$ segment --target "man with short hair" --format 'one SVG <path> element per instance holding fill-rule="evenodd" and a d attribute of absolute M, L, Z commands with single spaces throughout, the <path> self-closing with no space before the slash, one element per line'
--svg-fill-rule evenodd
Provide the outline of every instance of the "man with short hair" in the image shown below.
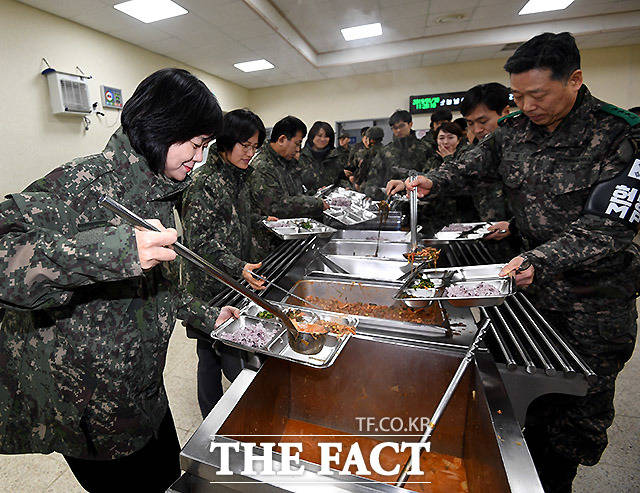
<path fill-rule="evenodd" d="M 467 127 L 474 139 L 469 142 L 473 146 L 496 129 L 500 118 L 509 114 L 509 91 L 505 86 L 496 82 L 493 82 L 474 86 L 466 92 L 460 106 L 460 111 L 467 123 Z M 474 206 L 483 221 L 503 221 L 508 219 L 505 200 L 501 182 L 479 184 L 472 195 Z M 502 225 L 501 229 L 507 225 Z"/>
<path fill-rule="evenodd" d="M 417 138 L 413 129 L 412 115 L 407 111 L 398 109 L 390 116 L 389 125 L 394 133 L 393 141 L 388 144 L 377 154 L 373 160 L 366 179 L 361 185 L 361 191 L 374 199 L 382 199 L 386 196 L 382 190 L 391 178 L 406 178 L 411 171 L 422 172 L 428 158 L 432 153 L 426 144 Z"/>
<path fill-rule="evenodd" d="M 362 149 L 367 147 L 365 143 L 366 133 L 370 126 L 365 126 L 360 129 L 361 141 L 357 143 L 350 147 L 350 151 L 348 161 L 348 165 L 346 169 L 352 172 L 356 169 L 357 163 L 353 161 L 356 152 Z"/>
<path fill-rule="evenodd" d="M 350 138 L 349 134 L 343 131 L 340 134 L 338 138 L 338 146 L 336 147 L 334 152 L 336 156 L 337 161 L 340 167 L 339 169 L 346 170 L 348 169 L 348 162 L 351 151 L 349 143 L 350 142 Z M 346 184 L 345 177 L 341 176 L 341 185 Z"/>
<path fill-rule="evenodd" d="M 449 109 L 443 108 L 439 108 L 430 115 L 430 130 L 420 139 L 436 154 L 438 147 L 435 136 L 435 133 L 441 124 L 446 121 L 452 122 L 453 117 L 452 113 Z"/>
<path fill-rule="evenodd" d="M 292 172 L 295 166 L 294 156 L 299 152 L 302 141 L 307 132 L 305 124 L 298 118 L 291 116 L 287 116 L 274 125 L 269 141 L 266 141 L 252 162 L 255 171 L 249 178 L 249 186 L 253 205 L 259 214 L 281 218 L 306 217 L 321 217 L 323 210 L 328 208 L 328 204 L 321 199 L 306 194 L 300 177 Z"/>
<path fill-rule="evenodd" d="M 613 402 L 616 376 L 630 357 L 635 344 L 637 315 L 635 301 L 640 279 L 640 254 L 633 241 L 640 219 L 640 204 L 637 200 L 640 181 L 634 171 L 639 165 L 640 118 L 629 112 L 596 99 L 583 84 L 579 50 L 571 33 L 544 33 L 522 44 L 505 64 L 515 101 L 520 110 L 501 119 L 498 128 L 468 152 L 406 185 L 408 191 L 416 187 L 420 196 L 473 188 L 479 180 L 502 180 L 513 218 L 509 230 L 521 237 L 525 252 L 512 259 L 502 270 L 501 275 L 514 275 L 517 286 L 527 288 L 536 307 L 597 374 L 597 382 L 589 384 L 586 397 L 551 393 L 541 396 L 529 406 L 525 426 L 525 437 L 546 492 L 569 493 L 579 464 L 595 465 L 607 445 L 607 430 L 614 418 Z M 396 186 L 392 193 L 404 187 Z"/>
<path fill-rule="evenodd" d="M 383 147 L 382 143 L 384 136 L 384 131 L 381 127 L 375 126 L 368 129 L 365 136 L 366 142 L 366 147 L 356 152 L 354 159 L 357 164 L 357 167 L 353 175 L 353 180 L 350 180 L 356 190 L 360 190 L 360 186 L 367 178 L 372 163 L 377 154 L 382 151 Z"/>

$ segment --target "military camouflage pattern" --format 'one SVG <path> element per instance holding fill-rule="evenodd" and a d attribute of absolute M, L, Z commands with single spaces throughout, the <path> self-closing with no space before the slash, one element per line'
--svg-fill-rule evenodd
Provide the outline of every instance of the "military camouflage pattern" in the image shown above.
<path fill-rule="evenodd" d="M 359 187 L 366 181 L 368 176 L 374 159 L 384 148 L 383 144 L 379 143 L 373 143 L 369 148 L 363 147 L 354 154 L 353 159 L 356 166 L 354 172 L 355 182 Z"/>
<path fill-rule="evenodd" d="M 48 453 L 56 451 L 73 457 L 107 459 L 128 455 L 143 447 L 157 430 L 168 406 L 162 375 L 169 338 L 178 316 L 198 328 L 211 329 L 220 311 L 207 307 L 175 286 L 167 263 L 143 272 L 138 257 L 134 229 L 96 203 L 102 193 L 112 197 L 144 218 L 157 218 L 167 227 L 173 226 L 173 205 L 188 182 L 176 183 L 152 173 L 143 157 L 132 149 L 127 137 L 119 129 L 111 138 L 102 154 L 79 158 L 60 167 L 0 204 L 0 271 L 4 276 L 0 288 L 0 306 L 6 309 L 0 333 L 0 453 Z"/>
<path fill-rule="evenodd" d="M 413 130 L 409 136 L 402 138 L 394 138 L 392 142 L 386 145 L 381 152 L 377 154 L 373 161 L 367 178 L 360 190 L 375 200 L 384 198 L 384 193 L 380 189 L 385 187 L 389 179 L 405 179 L 411 171 L 423 172 L 428 158 L 432 155 L 432 151 L 420 140 L 416 136 Z"/>
<path fill-rule="evenodd" d="M 573 109 L 552 134 L 535 125 L 521 113 L 501 119 L 499 128 L 462 156 L 427 174 L 434 182 L 434 193 L 445 189 L 470 190 L 481 180 L 499 180 L 503 183 L 506 197 L 527 256 L 535 267 L 534 283 L 529 290 L 537 305 L 559 315 L 555 328 L 573 343 L 580 354 L 592 364 L 601 377 L 598 383 L 590 387 L 588 396 L 581 400 L 565 401 L 547 412 L 556 414 L 566 428 L 557 440 L 546 435 L 545 446 L 560 456 L 588 465 L 597 463 L 606 443 L 606 431 L 612 420 L 613 383 L 616 375 L 630 355 L 636 333 L 634 301 L 637 294 L 640 265 L 638 252 L 632 241 L 636 232 L 623 224 L 594 215 L 582 214 L 593 184 L 613 178 L 628 166 L 638 148 L 635 131 L 625 119 L 604 110 L 603 104 L 582 87 Z M 548 430 L 556 434 L 558 421 L 554 421 Z"/>
<path fill-rule="evenodd" d="M 431 149 L 433 153 L 436 153 L 438 149 L 437 143 L 435 139 L 435 133 L 431 130 L 429 130 L 421 139 L 421 141 L 425 144 Z"/>
<path fill-rule="evenodd" d="M 266 218 L 252 212 L 249 189 L 247 182 L 253 170 L 251 166 L 245 170 L 228 163 L 216 152 L 210 150 L 206 165 L 201 167 L 192 175 L 193 183 L 184 194 L 182 205 L 182 219 L 185 245 L 235 278 L 240 278 L 245 264 L 259 262 L 257 248 L 253 243 L 253 230 L 261 228 L 260 221 Z M 189 262 L 182 262 L 182 280 L 188 291 L 202 299 L 209 300 L 225 288 L 225 285 L 198 269 Z"/>
<path fill-rule="evenodd" d="M 364 143 L 361 141 L 350 147 L 349 153 L 349 157 L 347 162 L 348 166 L 346 169 L 353 171 L 357 168 L 357 161 L 354 160 L 355 154 L 360 150 L 365 148 Z"/>
<path fill-rule="evenodd" d="M 339 164 L 341 170 L 348 169 L 348 163 L 349 157 L 351 153 L 349 146 L 346 150 L 343 146 L 337 146 L 335 149 L 335 153 L 336 159 Z M 344 173 L 342 175 L 344 178 Z"/>
<path fill-rule="evenodd" d="M 327 150 L 325 156 L 320 160 L 317 158 L 309 145 L 305 145 L 301 152 L 300 158 L 295 171 L 300 177 L 303 183 L 309 192 L 314 193 L 320 188 L 330 185 L 336 185 L 345 177 L 341 161 L 338 158 L 339 155 L 336 149 Z"/>
<path fill-rule="evenodd" d="M 252 162 L 255 169 L 249 179 L 249 186 L 252 203 L 256 213 L 267 216 L 274 216 L 282 219 L 300 217 L 322 217 L 323 203 L 321 199 L 306 195 L 300 176 L 294 172 L 295 160 L 287 162 L 272 149 L 269 142 L 265 142 L 261 149 Z"/>

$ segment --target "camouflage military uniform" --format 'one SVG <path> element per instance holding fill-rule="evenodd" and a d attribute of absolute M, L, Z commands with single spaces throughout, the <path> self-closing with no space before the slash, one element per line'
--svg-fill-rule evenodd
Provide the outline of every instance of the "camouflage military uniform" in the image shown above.
<path fill-rule="evenodd" d="M 597 463 L 607 443 L 606 429 L 610 426 L 614 415 L 613 400 L 615 377 L 632 354 L 636 333 L 636 315 L 635 300 L 639 275 L 637 250 L 632 241 L 636 232 L 626 225 L 592 214 L 584 214 L 583 210 L 594 184 L 613 178 L 627 168 L 637 150 L 640 119 L 597 100 L 583 87 L 573 108 L 552 134 L 548 133 L 518 112 L 502 119 L 499 128 L 460 158 L 427 175 L 434 181 L 434 193 L 445 187 L 469 190 L 479 179 L 501 179 L 517 229 L 535 269 L 534 283 L 530 291 L 541 311 L 569 341 L 599 376 L 597 383 L 591 385 L 585 397 L 546 395 L 530 407 L 526 424 L 526 435 L 544 485 L 550 491 L 568 491 L 578 463 L 589 465 Z"/>
<path fill-rule="evenodd" d="M 341 171 L 347 169 L 349 157 L 351 153 L 350 152 L 350 148 L 345 149 L 343 146 L 339 146 L 335 148 L 335 152 L 336 158 L 340 166 Z"/>
<path fill-rule="evenodd" d="M 363 142 L 359 142 L 350 147 L 349 156 L 347 163 L 347 169 L 352 171 L 356 169 L 357 165 L 357 161 L 354 158 L 357 152 L 365 148 L 364 144 Z"/>
<path fill-rule="evenodd" d="M 416 136 L 412 130 L 409 136 L 402 138 L 394 138 L 392 142 L 386 145 L 380 153 L 374 158 L 366 180 L 362 185 L 361 191 L 374 199 L 384 199 L 384 193 L 380 189 L 385 187 L 389 179 L 405 179 L 412 170 L 422 173 L 428 159 L 432 154 L 431 150 L 420 140 Z"/>
<path fill-rule="evenodd" d="M 421 140 L 424 144 L 428 146 L 433 153 L 436 153 L 438 149 L 437 143 L 435 139 L 435 135 L 433 131 L 429 130 L 421 139 Z"/>
<path fill-rule="evenodd" d="M 320 188 L 330 185 L 337 185 L 345 176 L 343 170 L 342 164 L 338 158 L 338 152 L 334 149 L 325 151 L 324 157 L 319 161 L 309 145 L 306 145 L 302 150 L 298 164 L 296 168 L 296 172 L 309 192 L 314 193 Z"/>
<path fill-rule="evenodd" d="M 360 186 L 366 181 L 373 161 L 378 154 L 383 150 L 384 146 L 380 143 L 375 143 L 368 148 L 363 147 L 355 153 L 353 157 L 355 165 L 356 166 L 354 171 L 355 183 Z"/>
<path fill-rule="evenodd" d="M 119 129 L 111 138 L 102 154 L 77 159 L 56 169 L 0 205 L 0 270 L 4 276 L 0 289 L 0 304 L 6 309 L 0 333 L 0 453 L 58 452 L 77 458 L 109 459 L 128 455 L 142 448 L 156 433 L 168 407 L 162 376 L 169 338 L 178 317 L 201 329 L 212 329 L 219 311 L 208 307 L 174 286 L 166 263 L 143 272 L 138 256 L 134 229 L 96 202 L 105 193 L 145 218 L 157 218 L 167 227 L 173 226 L 173 204 L 189 182 L 175 183 L 152 173 L 143 157 L 132 149 L 127 137 Z"/>
<path fill-rule="evenodd" d="M 269 143 L 265 142 L 259 153 L 251 163 L 256 168 L 249 179 L 249 185 L 252 203 L 256 212 L 266 216 L 275 216 L 281 219 L 299 217 L 322 217 L 323 203 L 321 199 L 306 195 L 300 177 L 294 171 L 295 161 L 287 162 L 272 149 Z"/>
<path fill-rule="evenodd" d="M 258 263 L 258 246 L 253 243 L 253 230 L 261 227 L 259 223 L 265 217 L 253 212 L 251 207 L 248 180 L 254 169 L 250 166 L 245 171 L 224 161 L 217 152 L 210 151 L 206 165 L 198 169 L 192 176 L 193 183 L 183 195 L 182 218 L 185 244 L 215 265 L 220 267 L 233 277 L 240 278 L 245 263 Z M 225 288 L 223 284 L 193 266 L 187 262 L 183 262 L 183 281 L 188 290 L 202 299 L 209 300 Z"/>

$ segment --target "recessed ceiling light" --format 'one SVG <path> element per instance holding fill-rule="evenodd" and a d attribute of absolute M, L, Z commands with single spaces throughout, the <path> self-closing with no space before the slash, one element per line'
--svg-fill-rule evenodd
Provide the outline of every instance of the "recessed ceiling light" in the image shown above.
<path fill-rule="evenodd" d="M 188 11 L 171 0 L 132 0 L 114 5 L 114 8 L 145 23 L 150 23 L 169 18 L 187 14 Z"/>
<path fill-rule="evenodd" d="M 522 15 L 558 10 L 562 10 L 568 7 L 575 0 L 529 0 L 520 11 L 518 15 Z"/>
<path fill-rule="evenodd" d="M 261 60 L 256 60 L 252 61 L 237 63 L 233 66 L 244 72 L 251 72 L 270 69 L 274 68 L 274 65 L 264 59 L 259 59 Z"/>
<path fill-rule="evenodd" d="M 382 35 L 382 27 L 380 23 L 375 23 L 371 24 L 363 25 L 347 28 L 341 29 L 341 32 L 345 40 L 348 41 L 372 37 L 378 36 Z"/>

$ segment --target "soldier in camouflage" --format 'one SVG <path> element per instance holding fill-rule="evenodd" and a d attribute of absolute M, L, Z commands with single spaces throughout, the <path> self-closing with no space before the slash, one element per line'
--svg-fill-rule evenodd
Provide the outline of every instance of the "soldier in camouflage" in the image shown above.
<path fill-rule="evenodd" d="M 188 172 L 201 157 L 203 148 L 219 129 L 222 114 L 216 99 L 203 83 L 184 70 L 164 68 L 142 81 L 122 111 L 122 128 L 115 132 L 102 153 L 80 158 L 63 165 L 0 204 L 0 270 L 4 275 L 0 288 L 0 306 L 5 309 L 0 336 L 0 453 L 62 453 L 82 487 L 90 491 L 119 490 L 127 472 L 134 469 L 145 482 L 144 491 L 164 491 L 179 475 L 179 446 L 163 384 L 163 371 L 169 338 L 178 317 L 202 331 L 210 331 L 216 322 L 229 317 L 229 310 L 212 309 L 178 287 L 167 262 L 177 255 L 166 246 L 177 240 L 173 224 L 173 206 L 189 183 Z M 101 195 L 109 196 L 156 224 L 163 232 L 138 231 L 97 204 Z M 175 124 L 169 130 L 157 122 L 168 120 Z M 167 101 L 167 92 L 176 96 Z"/>
<path fill-rule="evenodd" d="M 338 146 L 336 147 L 336 151 L 337 159 L 340 164 L 341 169 L 343 170 L 348 168 L 348 164 L 349 156 L 351 151 L 349 143 L 350 141 L 350 136 L 346 132 L 342 132 L 339 136 L 338 141 Z"/>
<path fill-rule="evenodd" d="M 386 197 L 382 190 L 390 179 L 405 178 L 411 171 L 422 172 L 428 159 L 433 153 L 428 146 L 418 139 L 412 129 L 413 124 L 411 114 L 405 110 L 398 110 L 390 116 L 389 124 L 393 131 L 394 135 L 393 141 L 385 146 L 382 152 L 378 153 L 373 161 L 366 180 L 361 186 L 361 191 L 373 199 L 380 200 Z"/>
<path fill-rule="evenodd" d="M 382 141 L 384 137 L 384 132 L 381 127 L 375 126 L 368 129 L 365 136 L 366 141 L 366 146 L 356 152 L 354 158 L 357 166 L 353 174 L 352 184 L 356 190 L 360 190 L 363 184 L 367 179 L 373 161 L 380 152 L 382 152 L 383 146 Z"/>
<path fill-rule="evenodd" d="M 430 130 L 423 136 L 421 140 L 430 150 L 432 154 L 438 152 L 438 145 L 436 139 L 436 131 L 441 124 L 445 122 L 452 122 L 453 116 L 451 110 L 444 108 L 439 108 L 430 115 Z"/>
<path fill-rule="evenodd" d="M 333 129 L 327 122 L 316 121 L 310 129 L 306 143 L 301 152 L 295 172 L 301 179 L 303 184 L 310 193 L 314 193 L 320 188 L 331 185 L 338 185 L 344 176 L 344 168 L 339 159 L 339 153 L 334 148 L 335 134 Z"/>
<path fill-rule="evenodd" d="M 328 204 L 321 199 L 308 195 L 299 176 L 295 172 L 294 167 L 296 163 L 294 159 L 296 153 L 300 148 L 301 142 L 306 134 L 306 125 L 296 117 L 288 116 L 276 123 L 273 128 L 270 139 L 266 141 L 252 163 L 255 169 L 249 179 L 249 185 L 252 203 L 256 212 L 262 215 L 282 218 L 306 217 L 321 218 L 323 210 L 328 209 Z"/>
<path fill-rule="evenodd" d="M 370 128 L 367 126 L 360 128 L 361 141 L 351 146 L 349 156 L 347 169 L 352 172 L 356 169 L 358 163 L 354 161 L 354 157 L 356 152 L 366 147 L 364 140 L 365 139 L 366 131 Z"/>
<path fill-rule="evenodd" d="M 238 109 L 226 113 L 223 120 L 223 130 L 216 140 L 216 149 L 211 149 L 206 164 L 194 172 L 192 184 L 184 194 L 182 206 L 182 217 L 185 245 L 197 252 L 207 260 L 236 278 L 244 278 L 254 289 L 264 289 L 262 281 L 252 276 L 252 271 L 260 267 L 260 248 L 255 243 L 255 230 L 265 228 L 260 224 L 263 219 L 275 219 L 261 216 L 252 211 L 247 180 L 254 170 L 248 163 L 264 141 L 266 131 L 259 117 L 248 110 Z M 202 415 L 206 417 L 222 395 L 221 372 L 221 361 L 214 351 L 210 337 L 199 337 L 198 332 L 187 324 L 188 335 L 197 338 L 198 368 L 198 399 Z M 188 262 L 182 262 L 182 282 L 191 294 L 205 300 L 210 300 L 227 287 Z M 229 380 L 234 379 L 227 373 Z"/>
<path fill-rule="evenodd" d="M 514 274 L 519 287 L 527 287 L 543 314 L 588 363 L 599 377 L 584 397 L 552 394 L 543 396 L 530 405 L 525 424 L 525 436 L 546 492 L 569 492 L 579 464 L 592 465 L 597 463 L 607 444 L 607 430 L 614 417 L 613 401 L 616 376 L 632 353 L 636 335 L 636 299 L 640 265 L 638 251 L 633 242 L 640 213 L 625 215 L 628 209 L 612 201 L 618 196 L 607 197 L 603 206 L 598 192 L 610 182 L 632 175 L 630 169 L 639 154 L 640 117 L 594 98 L 583 84 L 579 53 L 572 35 L 544 33 L 521 45 L 506 63 L 516 104 L 521 110 L 502 119 L 498 128 L 460 158 L 406 185 L 408 189 L 418 186 L 418 196 L 447 189 L 468 190 L 480 180 L 502 180 L 513 217 L 510 230 L 520 236 L 526 251 L 509 262 L 502 271 L 503 275 Z M 621 211 L 620 216 L 612 214 L 611 203 Z"/>

